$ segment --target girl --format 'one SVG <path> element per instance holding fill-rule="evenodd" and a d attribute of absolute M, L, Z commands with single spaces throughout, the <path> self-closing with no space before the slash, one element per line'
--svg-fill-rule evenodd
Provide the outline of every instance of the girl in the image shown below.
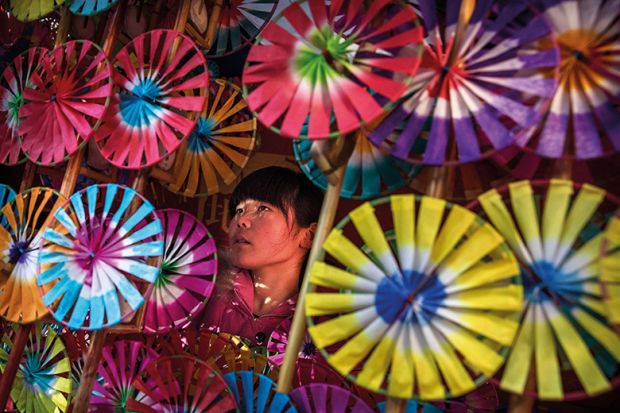
<path fill-rule="evenodd" d="M 232 218 L 230 223 L 228 252 L 222 256 L 216 288 L 204 312 L 201 326 L 218 331 L 242 336 L 250 339 L 259 345 L 264 345 L 274 328 L 283 320 L 293 314 L 301 278 L 316 227 L 323 196 L 322 192 L 301 174 L 282 167 L 269 167 L 254 172 L 243 179 L 234 190 L 230 202 L 230 211 Z"/>

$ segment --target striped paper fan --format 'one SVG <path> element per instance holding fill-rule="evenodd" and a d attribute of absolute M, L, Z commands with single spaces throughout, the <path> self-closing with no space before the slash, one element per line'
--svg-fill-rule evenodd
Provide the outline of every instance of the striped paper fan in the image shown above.
<path fill-rule="evenodd" d="M 610 324 L 614 325 L 616 331 L 620 336 L 620 212 L 610 218 L 604 233 L 604 238 L 602 247 L 603 255 L 601 262 L 601 275 L 600 277 L 603 289 L 603 296 L 605 300 L 607 315 Z"/>
<path fill-rule="evenodd" d="M 133 39 L 118 52 L 113 62 L 115 91 L 110 109 L 106 113 L 102 126 L 96 133 L 95 138 L 102 155 L 115 166 L 126 169 L 139 169 L 153 165 L 175 151 L 186 137 L 190 135 L 196 124 L 198 115 L 203 110 L 206 96 L 195 92 L 208 86 L 208 73 L 205 59 L 196 46 L 188 37 L 173 30 L 152 30 Z"/>
<path fill-rule="evenodd" d="M 48 311 L 42 300 L 37 281 L 37 264 L 43 232 L 52 218 L 53 213 L 66 202 L 65 198 L 55 191 L 48 188 L 37 187 L 25 191 L 19 194 L 10 202 L 3 206 L 0 215 L 0 315 L 11 322 L 26 324 L 42 318 L 47 315 Z"/>
<path fill-rule="evenodd" d="M 23 92 L 24 104 L 20 107 L 18 131 L 23 151 L 31 161 L 43 165 L 57 164 L 66 160 L 84 144 L 98 127 L 110 102 L 112 91 L 112 71 L 105 54 L 98 45 L 86 40 L 73 40 L 56 47 L 48 55 L 41 54 L 37 70 L 33 71 L 29 78 L 30 84 L 26 86 Z"/>
<path fill-rule="evenodd" d="M 10 11 L 19 21 L 32 21 L 37 20 L 53 11 L 63 4 L 66 0 L 10 0 Z"/>
<path fill-rule="evenodd" d="M 267 25 L 249 52 L 243 74 L 244 93 L 249 107 L 263 124 L 282 136 L 295 139 L 323 139 L 347 134 L 372 121 L 383 113 L 404 95 L 420 61 L 422 31 L 412 7 L 385 0 L 372 2 L 369 6 L 362 2 L 333 2 L 328 5 L 322 0 L 308 0 L 293 3 L 285 8 L 278 17 Z"/>
<path fill-rule="evenodd" d="M 524 288 L 525 305 L 517 334 L 500 379 L 500 388 L 514 393 L 534 395 L 542 400 L 562 400 L 588 397 L 608 390 L 620 380 L 620 339 L 608 323 L 599 280 L 600 270 L 599 260 L 604 229 L 612 211 L 618 208 L 619 202 L 603 190 L 588 184 L 578 185 L 566 180 L 553 180 L 542 182 L 519 181 L 499 190 L 492 190 L 482 195 L 472 207 L 480 210 L 505 238 L 520 261 Z M 527 380 L 534 380 L 534 394 L 526 389 Z"/>
<path fill-rule="evenodd" d="M 127 321 L 144 302 L 144 290 L 157 279 L 164 249 L 161 220 L 156 216 L 153 205 L 131 188 L 115 184 L 90 186 L 76 193 L 55 213 L 54 218 L 44 232 L 39 259 L 38 283 L 43 289 L 43 301 L 57 321 L 75 329 L 97 330 Z"/>
<path fill-rule="evenodd" d="M 276 391 L 276 383 L 268 377 L 250 370 L 240 370 L 242 371 L 231 372 L 224 375 L 226 381 L 237 402 L 240 410 L 247 413 L 293 413 L 297 412 L 288 395 Z"/>
<path fill-rule="evenodd" d="M 435 165 L 462 163 L 475 161 L 511 144 L 539 120 L 557 85 L 557 67 L 560 55 L 549 26 L 541 15 L 533 11 L 527 1 L 518 0 L 507 3 L 488 0 L 476 1 L 470 20 L 460 38 L 456 31 L 462 0 L 445 2 L 445 8 L 430 0 L 418 0 L 417 8 L 425 27 L 424 50 L 421 64 L 408 95 L 370 135 L 370 139 L 378 146 L 397 157 L 411 162 Z"/>
<path fill-rule="evenodd" d="M 238 178 L 256 147 L 256 120 L 248 109 L 239 87 L 230 81 L 223 79 L 210 80 L 207 96 L 207 102 L 194 130 L 175 154 L 175 163 L 171 173 L 173 181 L 167 184 L 168 190 L 190 197 L 211 195 L 219 192 Z"/>
<path fill-rule="evenodd" d="M 267 376 L 277 381 L 280 367 L 274 364 L 265 356 L 246 347 L 242 347 L 229 350 L 216 356 L 213 363 L 219 370 L 223 374 L 245 370 L 253 371 L 259 374 Z"/>
<path fill-rule="evenodd" d="M 132 385 L 137 391 L 136 395 L 128 400 L 126 407 L 130 411 L 140 413 L 167 412 L 211 412 L 216 413 L 236 410 L 237 404 L 234 396 L 228 388 L 227 383 L 214 367 L 194 357 L 186 355 L 161 357 L 147 366 L 135 379 Z"/>
<path fill-rule="evenodd" d="M 54 413 L 61 413 L 67 411 L 73 382 L 71 375 L 70 362 L 61 338 L 51 326 L 36 322 L 29 334 L 24 348 L 24 352 L 15 376 L 10 393 L 10 396 L 19 412 Z M 0 370 L 4 371 L 10 355 L 18 328 L 24 328 L 14 323 L 12 326 L 8 325 L 1 338 L 0 349 Z"/>
<path fill-rule="evenodd" d="M 78 15 L 91 16 L 96 14 L 101 13 L 109 9 L 119 1 L 117 0 L 72 0 L 69 6 L 69 10 L 73 13 Z"/>
<path fill-rule="evenodd" d="M 373 413 L 373 410 L 362 400 L 346 389 L 335 385 L 325 384 L 308 384 L 294 389 L 288 394 L 300 413 L 324 412 L 325 413 Z"/>
<path fill-rule="evenodd" d="M 316 262 L 310 273 L 311 290 L 306 297 L 306 313 L 309 317 L 309 332 L 313 340 L 336 370 L 360 386 L 395 397 L 433 400 L 459 396 L 472 390 L 497 371 L 504 362 L 506 348 L 511 344 L 518 327 L 515 319 L 522 305 L 522 288 L 518 280 L 519 267 L 501 235 L 487 223 L 468 210 L 440 199 L 407 195 L 395 195 L 364 204 L 352 211 L 330 234 L 323 245 L 323 251 L 329 255 Z"/>

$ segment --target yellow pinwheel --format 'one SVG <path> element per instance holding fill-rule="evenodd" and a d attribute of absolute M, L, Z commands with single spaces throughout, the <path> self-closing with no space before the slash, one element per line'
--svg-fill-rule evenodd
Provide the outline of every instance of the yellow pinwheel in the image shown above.
<path fill-rule="evenodd" d="M 309 333 L 335 369 L 364 388 L 401 398 L 441 399 L 467 393 L 500 368 L 504 361 L 503 348 L 511 344 L 518 327 L 515 319 L 522 305 L 522 288 L 518 281 L 519 267 L 500 234 L 472 212 L 437 198 L 395 195 L 364 204 L 353 211 L 331 232 L 323 246 L 326 256 L 312 267 L 310 278 L 311 290 L 306 297 L 306 313 L 309 317 Z"/>
<path fill-rule="evenodd" d="M 598 277 L 600 272 L 599 259 L 603 230 L 609 213 L 618 207 L 602 189 L 586 184 L 580 186 L 568 180 L 552 180 L 547 183 L 534 184 L 526 180 L 509 184 L 507 189 L 489 191 L 479 197 L 478 201 L 488 219 L 505 238 L 519 259 L 522 269 L 525 303 L 519 330 L 500 379 L 500 388 L 514 393 L 525 394 L 528 380 L 535 380 L 535 394 L 539 399 L 552 400 L 588 397 L 611 389 L 613 378 L 618 375 L 620 358 L 620 340 L 610 327 L 605 317 L 605 310 Z"/>

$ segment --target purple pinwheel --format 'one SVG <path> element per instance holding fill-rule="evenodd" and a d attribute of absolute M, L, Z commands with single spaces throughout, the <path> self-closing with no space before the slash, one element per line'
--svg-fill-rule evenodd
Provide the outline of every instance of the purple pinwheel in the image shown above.
<path fill-rule="evenodd" d="M 364 401 L 356 396 L 348 390 L 338 386 L 327 384 L 315 384 L 306 385 L 293 389 L 289 394 L 298 411 L 302 413 L 320 412 L 327 413 L 372 413 L 373 411 Z"/>

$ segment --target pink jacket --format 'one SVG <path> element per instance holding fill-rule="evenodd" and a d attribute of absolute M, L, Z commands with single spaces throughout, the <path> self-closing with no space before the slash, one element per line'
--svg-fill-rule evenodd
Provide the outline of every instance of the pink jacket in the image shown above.
<path fill-rule="evenodd" d="M 218 278 L 216 288 L 203 313 L 201 321 L 200 328 L 207 328 L 219 332 L 229 333 L 250 339 L 257 345 L 266 345 L 273 330 L 284 320 L 292 316 L 294 312 L 297 299 L 297 294 L 281 303 L 270 313 L 259 316 L 255 316 L 252 311 L 254 300 L 254 291 L 252 278 L 248 272 L 242 270 L 232 274 L 232 280 Z"/>

